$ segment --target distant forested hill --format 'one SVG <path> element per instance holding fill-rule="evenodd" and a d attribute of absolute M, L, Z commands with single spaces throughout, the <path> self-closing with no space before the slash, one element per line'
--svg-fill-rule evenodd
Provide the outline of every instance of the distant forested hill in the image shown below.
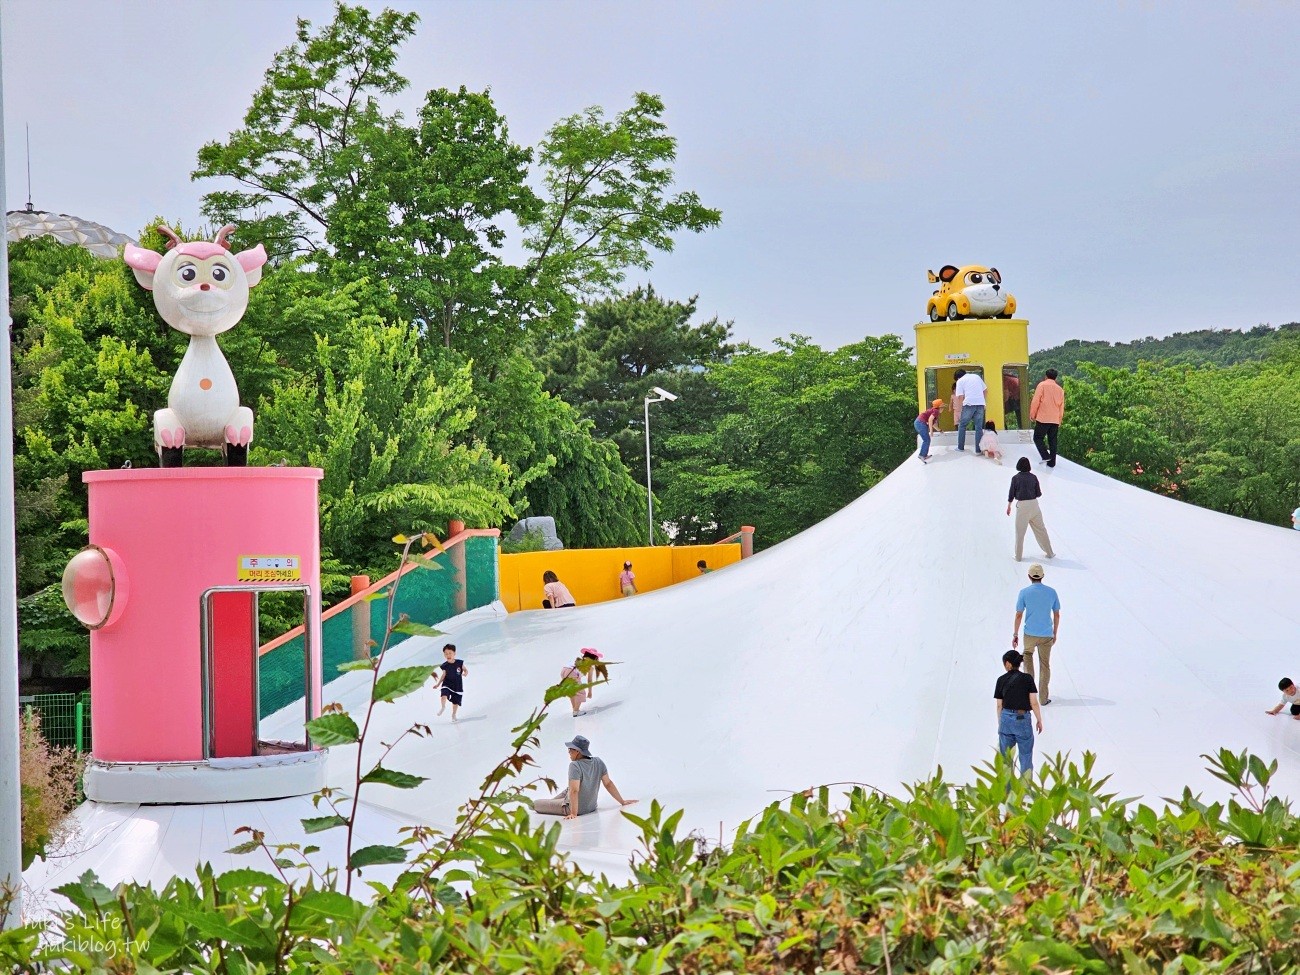
<path fill-rule="evenodd" d="M 1210 329 L 1175 334 L 1165 338 L 1149 337 L 1125 343 L 1071 340 L 1062 345 L 1033 353 L 1030 357 L 1030 376 L 1037 377 L 1047 368 L 1054 367 L 1064 376 L 1078 375 L 1078 362 L 1089 362 L 1114 368 L 1133 369 L 1141 361 L 1170 365 L 1207 365 L 1225 366 L 1262 360 L 1281 335 L 1300 333 L 1300 323 L 1294 322 L 1276 328 L 1266 325 L 1259 325 L 1248 330 Z"/>

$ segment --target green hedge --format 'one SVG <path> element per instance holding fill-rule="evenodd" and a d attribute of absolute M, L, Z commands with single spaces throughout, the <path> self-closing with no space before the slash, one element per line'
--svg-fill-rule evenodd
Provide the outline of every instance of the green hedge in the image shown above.
<path fill-rule="evenodd" d="M 35 928 L 0 934 L 0 957 L 26 971 L 56 965 L 78 971 L 139 971 L 376 973 L 489 972 L 751 972 L 1296 972 L 1300 921 L 1300 823 L 1285 803 L 1266 795 L 1270 770 L 1256 759 L 1222 752 L 1211 769 L 1237 787 L 1239 800 L 1208 804 L 1188 791 L 1161 810 L 1111 795 L 1087 755 L 1080 763 L 1059 760 L 1025 783 L 1000 763 L 978 769 L 973 783 L 956 787 L 937 775 L 895 798 L 861 786 L 843 794 L 821 786 L 761 811 L 724 846 L 679 832 L 680 812 L 669 815 L 656 803 L 630 807 L 644 843 L 630 885 L 615 884 L 585 872 L 557 849 L 565 825 L 552 819 L 536 824 L 522 804 L 503 797 L 480 827 L 461 838 L 439 876 L 422 875 L 418 858 L 403 890 L 384 891 L 367 907 L 334 890 L 288 888 L 271 864 L 251 857 L 246 871 L 174 881 L 161 893 L 129 885 L 113 893 L 89 878 L 64 890 L 78 905 L 38 951 Z M 412 851 L 447 862 L 442 836 L 415 835 Z"/>

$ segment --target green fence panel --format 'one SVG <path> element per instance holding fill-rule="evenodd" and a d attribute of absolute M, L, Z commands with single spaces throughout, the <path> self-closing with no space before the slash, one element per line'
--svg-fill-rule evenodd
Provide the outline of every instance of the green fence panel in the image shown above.
<path fill-rule="evenodd" d="M 30 699 L 24 701 L 24 706 L 31 708 L 40 715 L 42 735 L 50 744 L 77 749 L 86 753 L 91 750 L 90 697 L 88 692 L 75 693 L 70 692 L 32 695 Z"/>
<path fill-rule="evenodd" d="M 392 617 L 395 623 L 403 612 L 413 621 L 433 626 L 461 612 L 460 598 L 466 610 L 488 605 L 498 598 L 496 537 L 472 537 L 450 551 L 432 557 L 437 569 L 419 567 L 408 570 L 399 580 Z M 367 636 L 382 645 L 389 612 L 389 598 L 381 598 L 359 603 L 322 621 L 322 682 L 327 683 L 340 676 L 339 665 L 365 655 Z M 260 713 L 262 717 L 302 698 L 304 683 L 303 639 L 300 635 L 262 656 L 259 669 Z M 394 634 L 390 647 L 407 639 L 406 634 Z M 463 561 L 463 575 L 458 565 Z"/>
<path fill-rule="evenodd" d="M 466 562 L 466 592 L 468 609 L 489 605 L 499 599 L 498 560 L 498 539 L 494 537 L 471 537 L 464 543 Z"/>

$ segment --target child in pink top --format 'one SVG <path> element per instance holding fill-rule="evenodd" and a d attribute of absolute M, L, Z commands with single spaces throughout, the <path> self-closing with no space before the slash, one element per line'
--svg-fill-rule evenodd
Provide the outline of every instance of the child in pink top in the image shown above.
<path fill-rule="evenodd" d="M 572 607 L 576 606 L 576 601 L 565 585 L 559 581 L 557 575 L 549 570 L 543 573 L 544 591 L 543 607 L 548 609 Z"/>
<path fill-rule="evenodd" d="M 584 713 L 581 709 L 582 704 L 592 697 L 592 686 L 597 675 L 603 680 L 608 680 L 608 669 L 600 661 L 603 656 L 600 651 L 593 648 L 583 648 L 573 665 L 561 668 L 560 674 L 561 680 L 571 680 L 581 683 L 586 682 L 580 691 L 570 696 L 573 716 L 577 717 Z"/>
<path fill-rule="evenodd" d="M 582 714 L 581 708 L 588 698 L 588 690 L 584 683 L 581 688 L 569 697 L 572 708 L 572 716 L 577 717 Z M 561 668 L 560 673 L 561 681 L 570 680 L 581 683 L 586 681 L 578 666 L 581 656 L 573 664 Z"/>
<path fill-rule="evenodd" d="M 1001 465 L 1003 456 L 997 434 L 996 424 L 992 421 L 987 421 L 979 443 L 979 449 L 988 457 Z"/>
<path fill-rule="evenodd" d="M 628 561 L 623 564 L 623 570 L 619 577 L 619 585 L 621 593 L 625 597 L 635 595 L 637 591 L 635 583 L 635 576 L 632 570 L 632 563 Z"/>

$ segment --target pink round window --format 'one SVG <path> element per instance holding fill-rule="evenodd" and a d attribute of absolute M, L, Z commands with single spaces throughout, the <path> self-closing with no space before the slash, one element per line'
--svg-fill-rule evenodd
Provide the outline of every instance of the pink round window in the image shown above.
<path fill-rule="evenodd" d="M 108 623 L 113 613 L 117 587 L 112 559 L 107 551 L 96 546 L 88 546 L 73 556 L 66 566 L 62 580 L 63 597 L 69 609 L 79 622 L 92 629 L 98 629 Z"/>

